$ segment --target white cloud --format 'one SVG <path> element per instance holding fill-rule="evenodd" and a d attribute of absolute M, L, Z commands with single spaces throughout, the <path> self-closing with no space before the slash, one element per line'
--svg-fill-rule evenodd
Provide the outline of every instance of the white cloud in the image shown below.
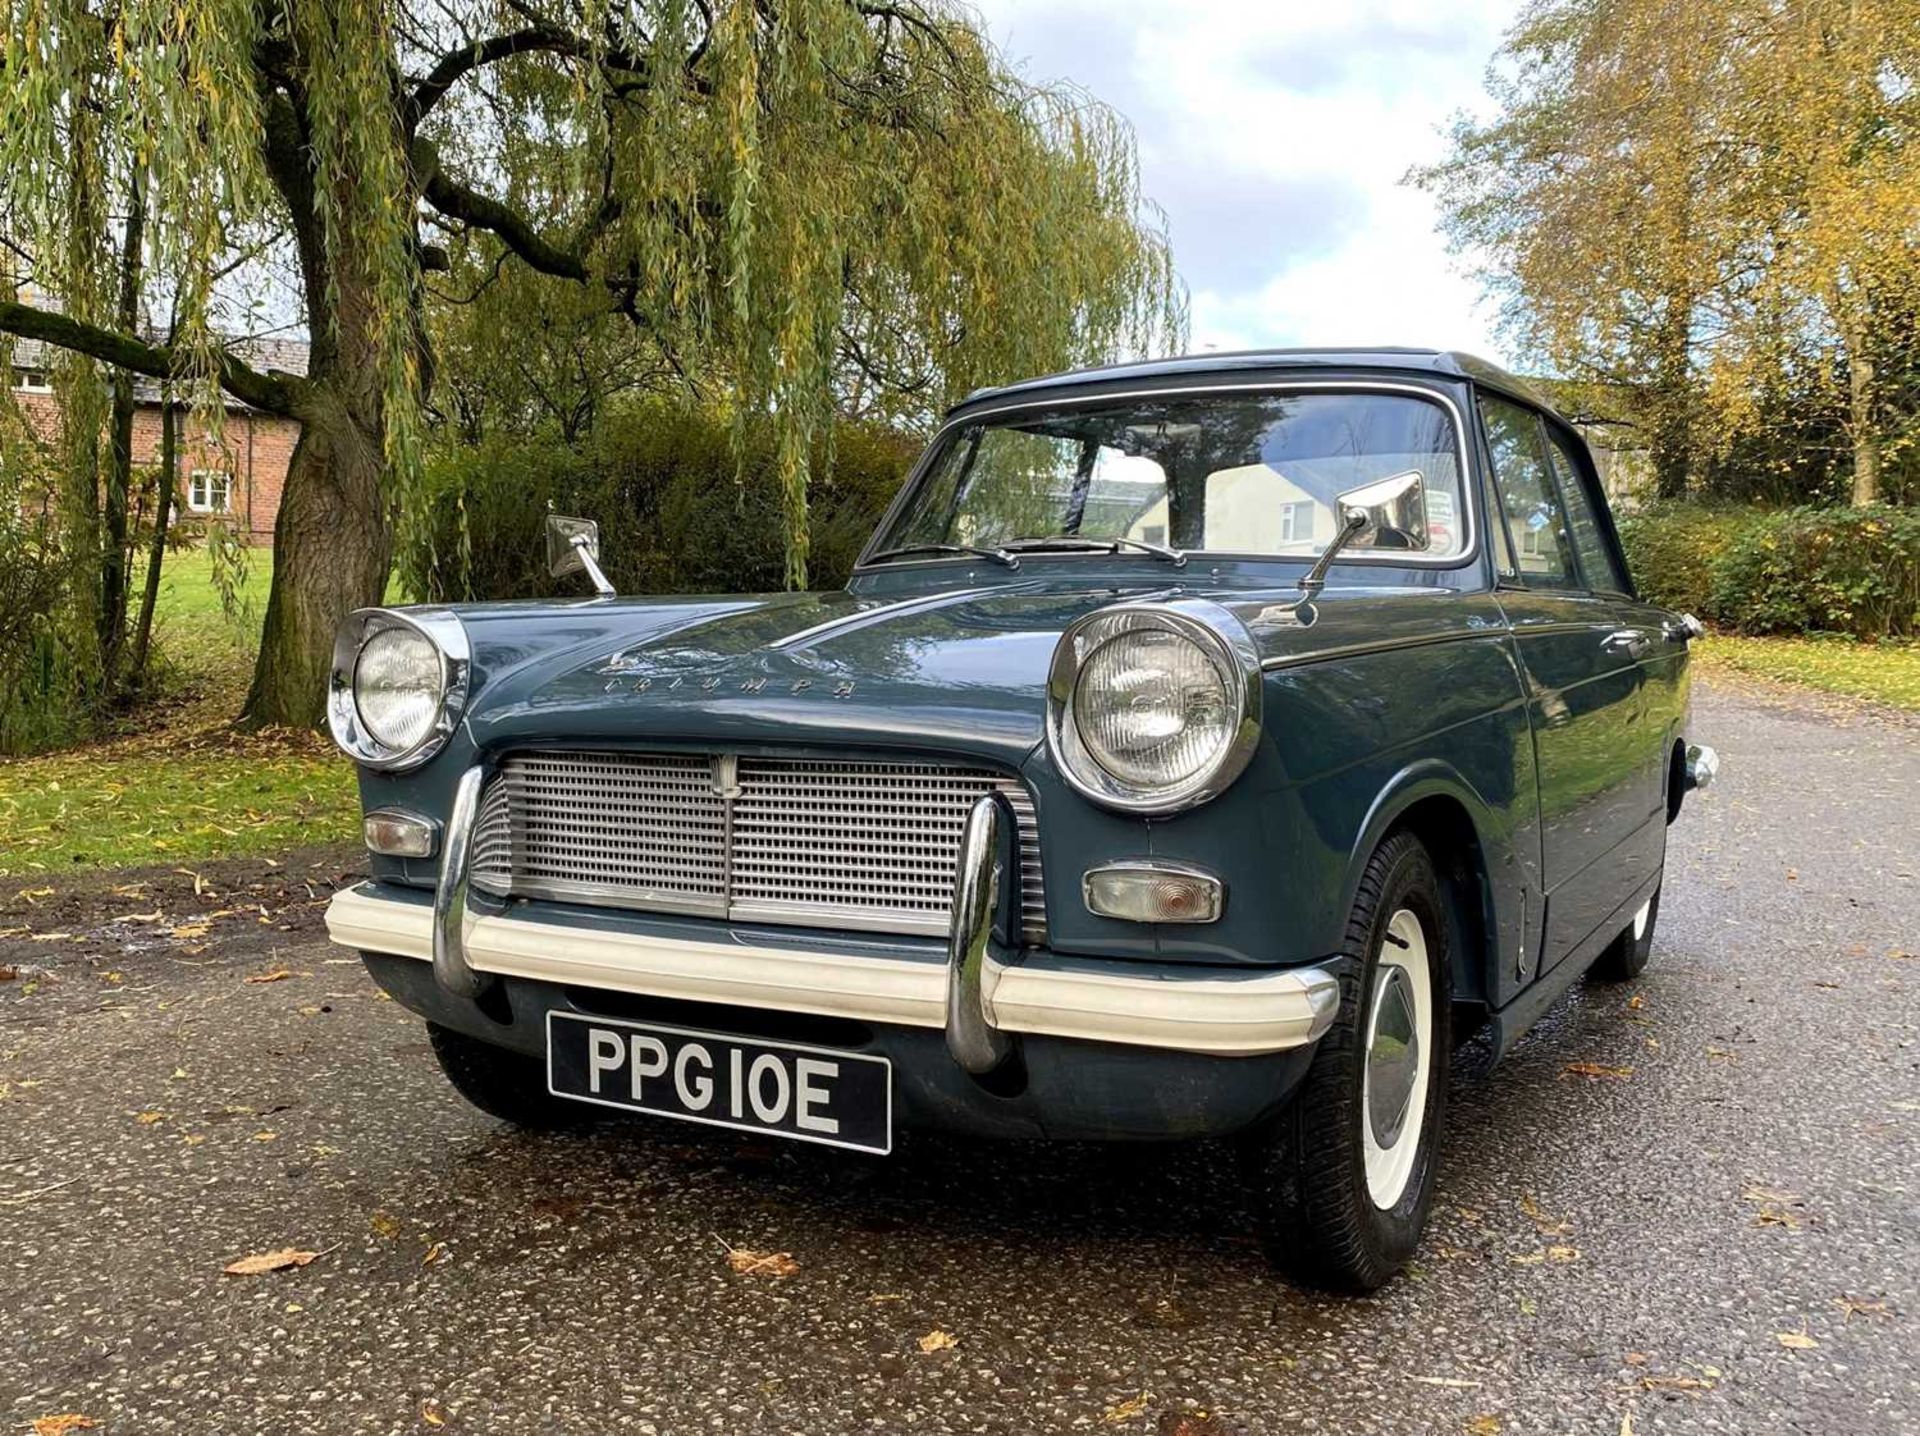
<path fill-rule="evenodd" d="M 1310 4 L 1295 0 L 1162 0 L 989 0 L 980 8 L 995 39 L 1029 79 L 1074 81 L 1127 115 L 1139 137 L 1144 189 L 1167 210 L 1175 258 L 1193 293 L 1193 349 L 1300 344 L 1389 343 L 1459 347 L 1502 358 L 1474 284 L 1447 253 L 1428 196 L 1400 182 L 1410 166 L 1437 158 L 1445 146 L 1440 131 L 1455 111 L 1484 106 L 1481 75 L 1517 5 L 1514 0 L 1470 0 L 1451 6 L 1383 0 Z"/>

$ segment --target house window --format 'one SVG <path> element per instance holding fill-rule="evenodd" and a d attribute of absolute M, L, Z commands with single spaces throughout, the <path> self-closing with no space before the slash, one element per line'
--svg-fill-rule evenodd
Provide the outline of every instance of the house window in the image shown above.
<path fill-rule="evenodd" d="M 13 387 L 18 391 L 37 393 L 51 393 L 51 375 L 46 369 L 16 367 L 13 371 Z"/>
<path fill-rule="evenodd" d="M 1280 542 L 1287 543 L 1310 540 L 1313 536 L 1315 504 L 1310 500 L 1284 504 L 1279 507 L 1280 531 Z"/>
<path fill-rule="evenodd" d="M 231 476 L 222 470 L 194 470 L 190 478 L 187 500 L 188 509 L 197 513 L 226 513 L 230 510 L 231 490 Z"/>

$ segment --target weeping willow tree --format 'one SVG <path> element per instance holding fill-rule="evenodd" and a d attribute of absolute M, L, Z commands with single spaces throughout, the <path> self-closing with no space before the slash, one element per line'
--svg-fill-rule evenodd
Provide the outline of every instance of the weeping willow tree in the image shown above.
<path fill-rule="evenodd" d="M 317 721 L 333 626 L 350 607 L 379 601 L 416 486 L 423 405 L 434 382 L 425 279 L 457 245 L 489 245 L 497 261 L 570 282 L 647 334 L 671 360 L 722 384 L 735 413 L 775 424 L 792 585 L 806 581 L 808 462 L 849 383 L 922 411 L 977 383 L 1177 341 L 1183 315 L 1164 240 L 1141 203 L 1130 133 L 1117 117 L 1078 91 L 1036 89 L 1014 77 L 960 9 L 937 0 L 622 0 L 603 5 L 530 0 L 9 0 L 0 101 L 0 201 L 60 311 L 0 299 L 0 331 L 47 340 L 90 362 L 176 380 L 216 417 L 219 392 L 303 424 L 276 523 L 276 565 L 246 717 L 254 723 Z M 219 345 L 215 291 L 241 235 L 278 226 L 295 251 L 312 351 L 305 375 L 258 371 Z M 178 341 L 160 346 L 111 322 L 104 210 L 83 211 L 76 199 L 103 192 L 114 164 L 143 173 L 152 276 L 173 293 Z"/>

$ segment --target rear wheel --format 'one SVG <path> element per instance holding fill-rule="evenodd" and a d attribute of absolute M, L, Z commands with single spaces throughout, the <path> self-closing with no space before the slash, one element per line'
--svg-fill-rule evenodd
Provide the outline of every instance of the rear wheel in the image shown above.
<path fill-rule="evenodd" d="M 441 1069 L 455 1089 L 473 1106 L 495 1118 L 532 1130 L 560 1130 L 584 1125 L 592 1121 L 595 1113 L 584 1106 L 553 1096 L 547 1089 L 544 1063 L 535 1058 L 478 1040 L 430 1021 L 427 1025 L 430 1045 Z"/>
<path fill-rule="evenodd" d="M 1387 839 L 1369 861 L 1348 923 L 1339 1015 L 1320 1043 L 1299 1092 L 1275 1126 L 1250 1143 L 1255 1201 L 1275 1264 L 1295 1280 L 1337 1289 L 1368 1292 L 1384 1284 L 1406 1264 L 1422 1233 L 1431 1199 L 1437 1148 L 1443 1123 L 1451 1041 L 1451 993 L 1445 898 L 1428 854 L 1417 839 L 1403 832 Z"/>
<path fill-rule="evenodd" d="M 1645 969 L 1650 958 L 1659 909 L 1660 891 L 1657 887 L 1655 892 L 1636 913 L 1631 921 L 1595 961 L 1589 970 L 1591 976 L 1601 981 L 1620 982 L 1634 979 Z"/>

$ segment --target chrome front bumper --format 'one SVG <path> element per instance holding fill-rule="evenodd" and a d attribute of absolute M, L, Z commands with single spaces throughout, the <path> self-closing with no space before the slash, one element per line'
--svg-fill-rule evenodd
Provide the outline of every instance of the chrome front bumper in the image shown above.
<path fill-rule="evenodd" d="M 497 975 L 677 999 L 942 1029 L 955 1062 L 972 1072 L 987 1072 L 1008 1054 L 1010 1034 L 1044 1035 L 1221 1056 L 1267 1055 L 1309 1045 L 1330 1027 L 1339 1006 L 1338 978 L 1321 968 L 1195 973 L 1144 970 L 1136 963 L 1023 955 L 1007 935 L 1020 932 L 1020 884 L 1013 815 L 1002 798 L 983 797 L 969 815 L 956 882 L 953 930 L 946 961 L 870 952 L 846 953 L 783 940 L 777 947 L 740 940 L 700 941 L 482 911 L 469 902 L 468 861 L 482 778 L 478 767 L 463 774 L 453 802 L 432 906 L 364 885 L 335 894 L 326 915 L 331 940 L 356 950 L 429 960 L 441 989 L 458 998 L 476 998 Z"/>

